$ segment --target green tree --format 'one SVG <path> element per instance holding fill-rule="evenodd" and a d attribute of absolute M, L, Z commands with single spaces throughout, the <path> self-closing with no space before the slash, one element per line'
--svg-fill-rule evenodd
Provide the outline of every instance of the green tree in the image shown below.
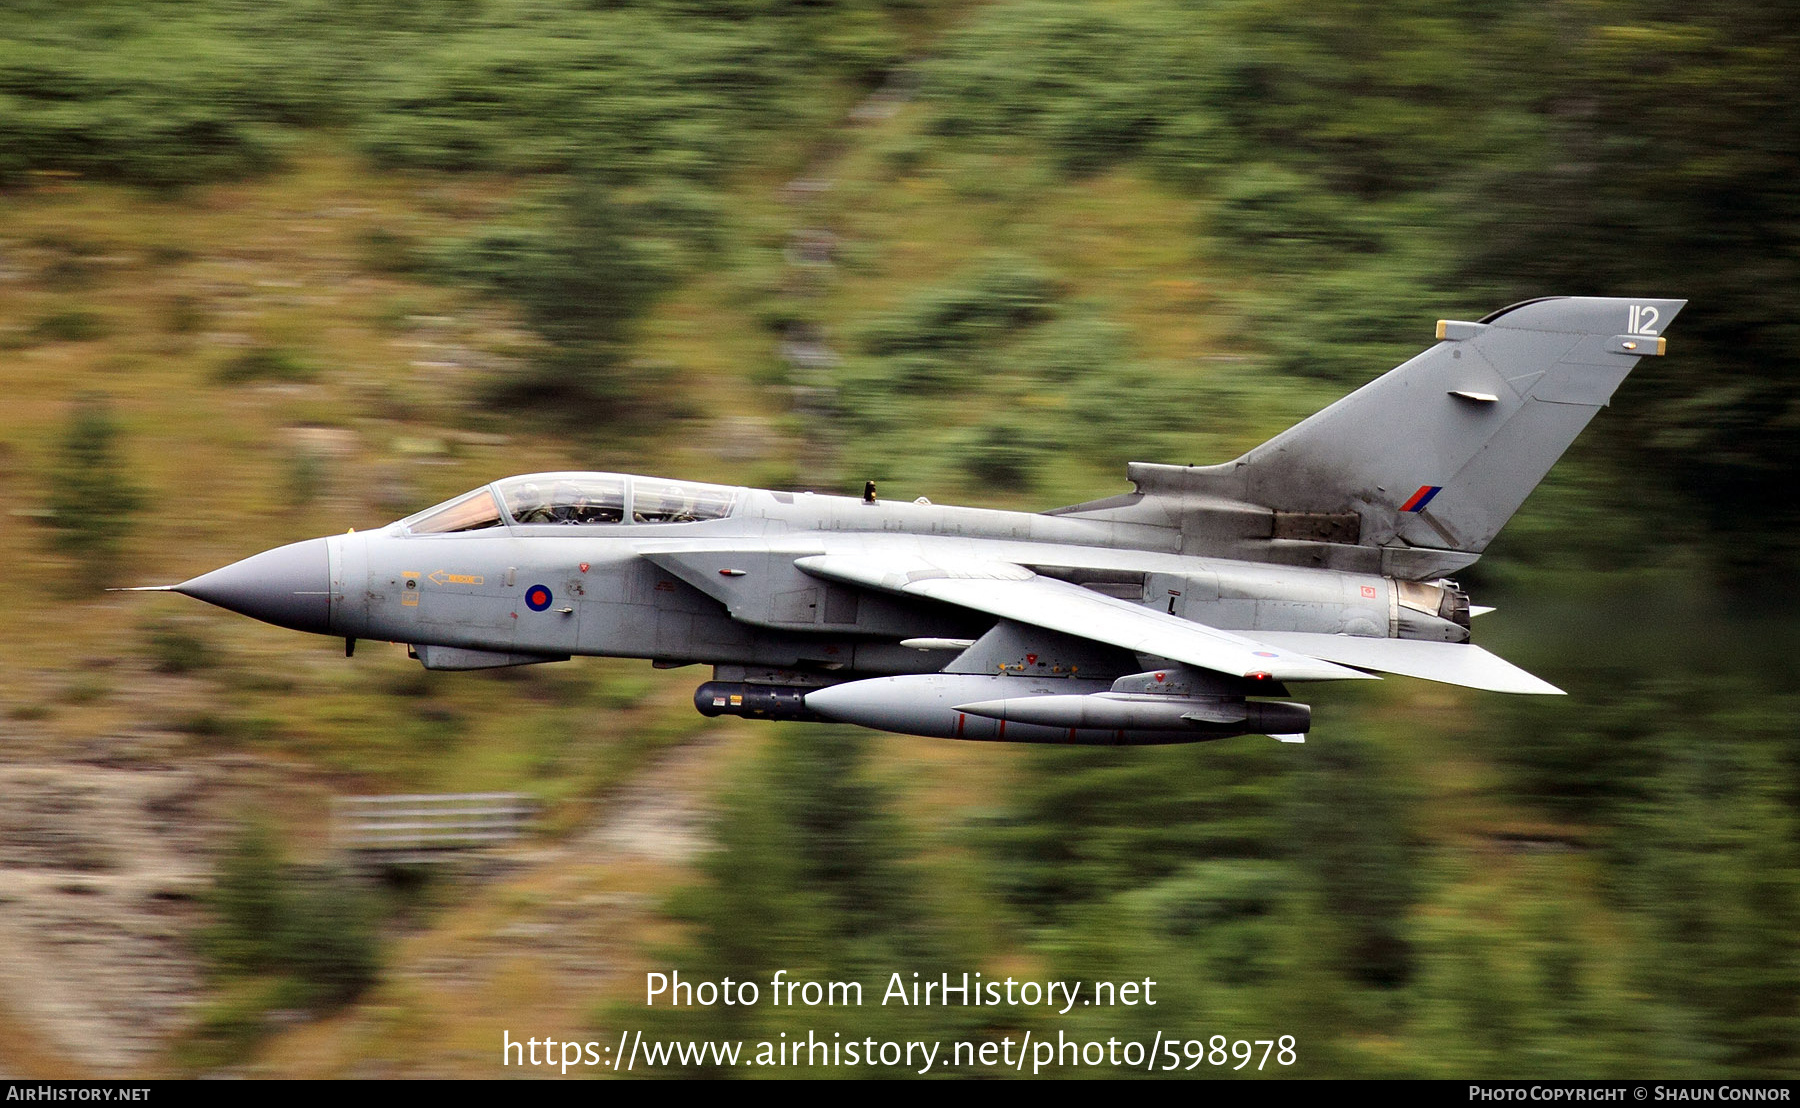
<path fill-rule="evenodd" d="M 673 282 L 685 260 L 667 238 L 656 238 L 651 223 L 618 198 L 615 185 L 601 178 L 589 178 L 570 187 L 555 205 L 532 222 L 494 228 L 454 247 L 445 261 L 452 273 L 519 303 L 529 324 L 548 344 L 528 374 L 497 383 L 496 399 L 510 406 L 550 413 L 623 418 L 628 402 L 641 397 L 625 363 L 636 324 L 658 296 Z M 704 234 L 705 218 L 690 217 L 690 239 Z"/>
<path fill-rule="evenodd" d="M 327 1009 L 349 1001 L 375 980 L 379 967 L 377 921 L 372 897 L 348 874 L 327 869 L 295 866 L 284 858 L 274 833 L 263 823 L 246 824 L 220 862 L 207 902 L 215 919 L 200 937 L 200 947 L 215 975 L 224 982 L 257 976 L 284 980 L 283 1000 Z"/>
<path fill-rule="evenodd" d="M 103 397 L 87 396 L 76 400 L 51 469 L 47 524 L 54 530 L 56 546 L 78 558 L 77 578 L 94 588 L 111 579 L 134 517 L 144 506 L 144 492 L 127 476 L 128 466 L 118 446 L 120 432 Z"/>
<path fill-rule="evenodd" d="M 1373 744 L 1351 733 L 1334 735 L 1309 755 L 1293 793 L 1294 859 L 1310 876 L 1322 916 L 1333 921 L 1341 970 L 1363 984 L 1390 987 L 1402 986 L 1412 974 L 1413 958 L 1409 918 L 1419 894 L 1418 851 L 1404 816 L 1408 806 Z"/>
<path fill-rule="evenodd" d="M 1644 972 L 1657 993 L 1699 1015 L 1699 1033 L 1712 1045 L 1723 1072 L 1791 1076 L 1800 1070 L 1800 860 L 1796 856 L 1795 818 L 1774 739 L 1792 724 L 1766 718 L 1740 730 L 1717 716 L 1706 732 L 1673 726 L 1662 736 L 1666 756 L 1644 799 L 1622 821 L 1618 846 L 1621 890 L 1627 903 L 1649 920 L 1656 944 Z"/>
<path fill-rule="evenodd" d="M 1026 756 L 1027 769 L 1008 806 L 993 819 L 983 838 L 996 863 L 995 879 L 1005 896 L 1036 921 L 1053 924 L 1084 905 L 1163 880 L 1191 862 L 1221 859 L 1277 859 L 1284 855 L 1281 802 L 1288 769 L 1274 743 L 1248 738 L 1187 747 L 1154 748 L 1035 748 Z"/>
<path fill-rule="evenodd" d="M 215 968 L 227 974 L 256 974 L 272 968 L 279 960 L 279 938 L 285 930 L 286 897 L 283 881 L 284 863 L 273 833 L 261 823 L 251 823 L 242 830 L 219 863 L 209 901 L 216 920 L 203 937 L 203 946 Z"/>
<path fill-rule="evenodd" d="M 892 812 L 892 797 L 866 770 L 868 739 L 845 728 L 784 727 L 770 749 L 726 798 L 714 835 L 721 848 L 705 856 L 705 881 L 675 896 L 669 909 L 693 928 L 689 941 L 665 952 L 663 962 L 689 980 L 753 981 L 762 992 L 758 1004 L 670 1010 L 633 1004 L 597 1019 L 627 1018 L 646 1032 L 756 1041 L 842 1033 L 844 1039 L 967 1036 L 991 1009 L 882 1005 L 890 974 L 918 972 L 922 980 L 983 969 L 974 945 L 948 918 L 910 834 Z M 770 982 L 783 969 L 787 981 L 858 981 L 864 990 L 861 1007 L 806 1006 L 776 999 Z M 844 1076 L 827 1065 L 817 1072 Z"/>

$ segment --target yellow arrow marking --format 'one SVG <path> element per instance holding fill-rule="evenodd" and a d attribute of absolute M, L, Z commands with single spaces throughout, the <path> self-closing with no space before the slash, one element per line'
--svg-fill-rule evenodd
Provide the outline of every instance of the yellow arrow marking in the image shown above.
<path fill-rule="evenodd" d="M 451 584 L 457 584 L 478 586 L 484 583 L 485 579 L 482 575 L 453 574 L 443 570 L 438 570 L 429 575 L 428 580 L 438 585 Z"/>

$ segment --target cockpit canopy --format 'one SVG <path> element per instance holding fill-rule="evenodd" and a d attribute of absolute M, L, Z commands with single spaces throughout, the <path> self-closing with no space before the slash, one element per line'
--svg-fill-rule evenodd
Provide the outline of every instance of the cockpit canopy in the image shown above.
<path fill-rule="evenodd" d="M 526 475 L 497 482 L 494 487 L 500 493 L 512 523 L 519 524 L 585 524 L 623 522 L 628 482 L 624 476 L 611 474 L 564 474 L 560 475 Z"/>
<path fill-rule="evenodd" d="M 483 488 L 402 520 L 399 524 L 413 534 L 433 534 L 472 531 L 501 526 L 502 522 L 497 503 L 490 489 Z"/>
<path fill-rule="evenodd" d="M 718 519 L 729 515 L 741 490 L 729 487 L 607 473 L 572 472 L 533 474 L 505 479 L 404 519 L 398 524 L 414 535 L 472 531 L 507 525 L 571 525 L 676 523 Z"/>

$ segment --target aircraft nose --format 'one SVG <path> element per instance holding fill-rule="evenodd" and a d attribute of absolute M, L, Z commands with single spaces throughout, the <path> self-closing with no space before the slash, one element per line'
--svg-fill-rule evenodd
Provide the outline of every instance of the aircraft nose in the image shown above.
<path fill-rule="evenodd" d="M 269 550 L 174 586 L 172 590 L 287 629 L 330 634 L 330 569 L 327 539 L 315 538 Z"/>

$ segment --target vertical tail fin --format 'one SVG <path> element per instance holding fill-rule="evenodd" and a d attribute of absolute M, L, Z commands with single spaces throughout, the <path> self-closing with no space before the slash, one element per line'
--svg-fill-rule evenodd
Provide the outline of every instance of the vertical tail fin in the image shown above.
<path fill-rule="evenodd" d="M 1418 548 L 1461 553 L 1465 565 L 1488 544 L 1642 357 L 1663 353 L 1662 332 L 1686 303 L 1680 300 L 1561 297 L 1522 302 L 1473 323 L 1440 321 L 1437 345 L 1230 463 L 1194 468 L 1134 463 L 1129 472 L 1141 491 L 1259 506 L 1275 512 L 1277 540 L 1283 513 L 1347 521 L 1349 532 L 1325 540 L 1386 548 Z"/>

